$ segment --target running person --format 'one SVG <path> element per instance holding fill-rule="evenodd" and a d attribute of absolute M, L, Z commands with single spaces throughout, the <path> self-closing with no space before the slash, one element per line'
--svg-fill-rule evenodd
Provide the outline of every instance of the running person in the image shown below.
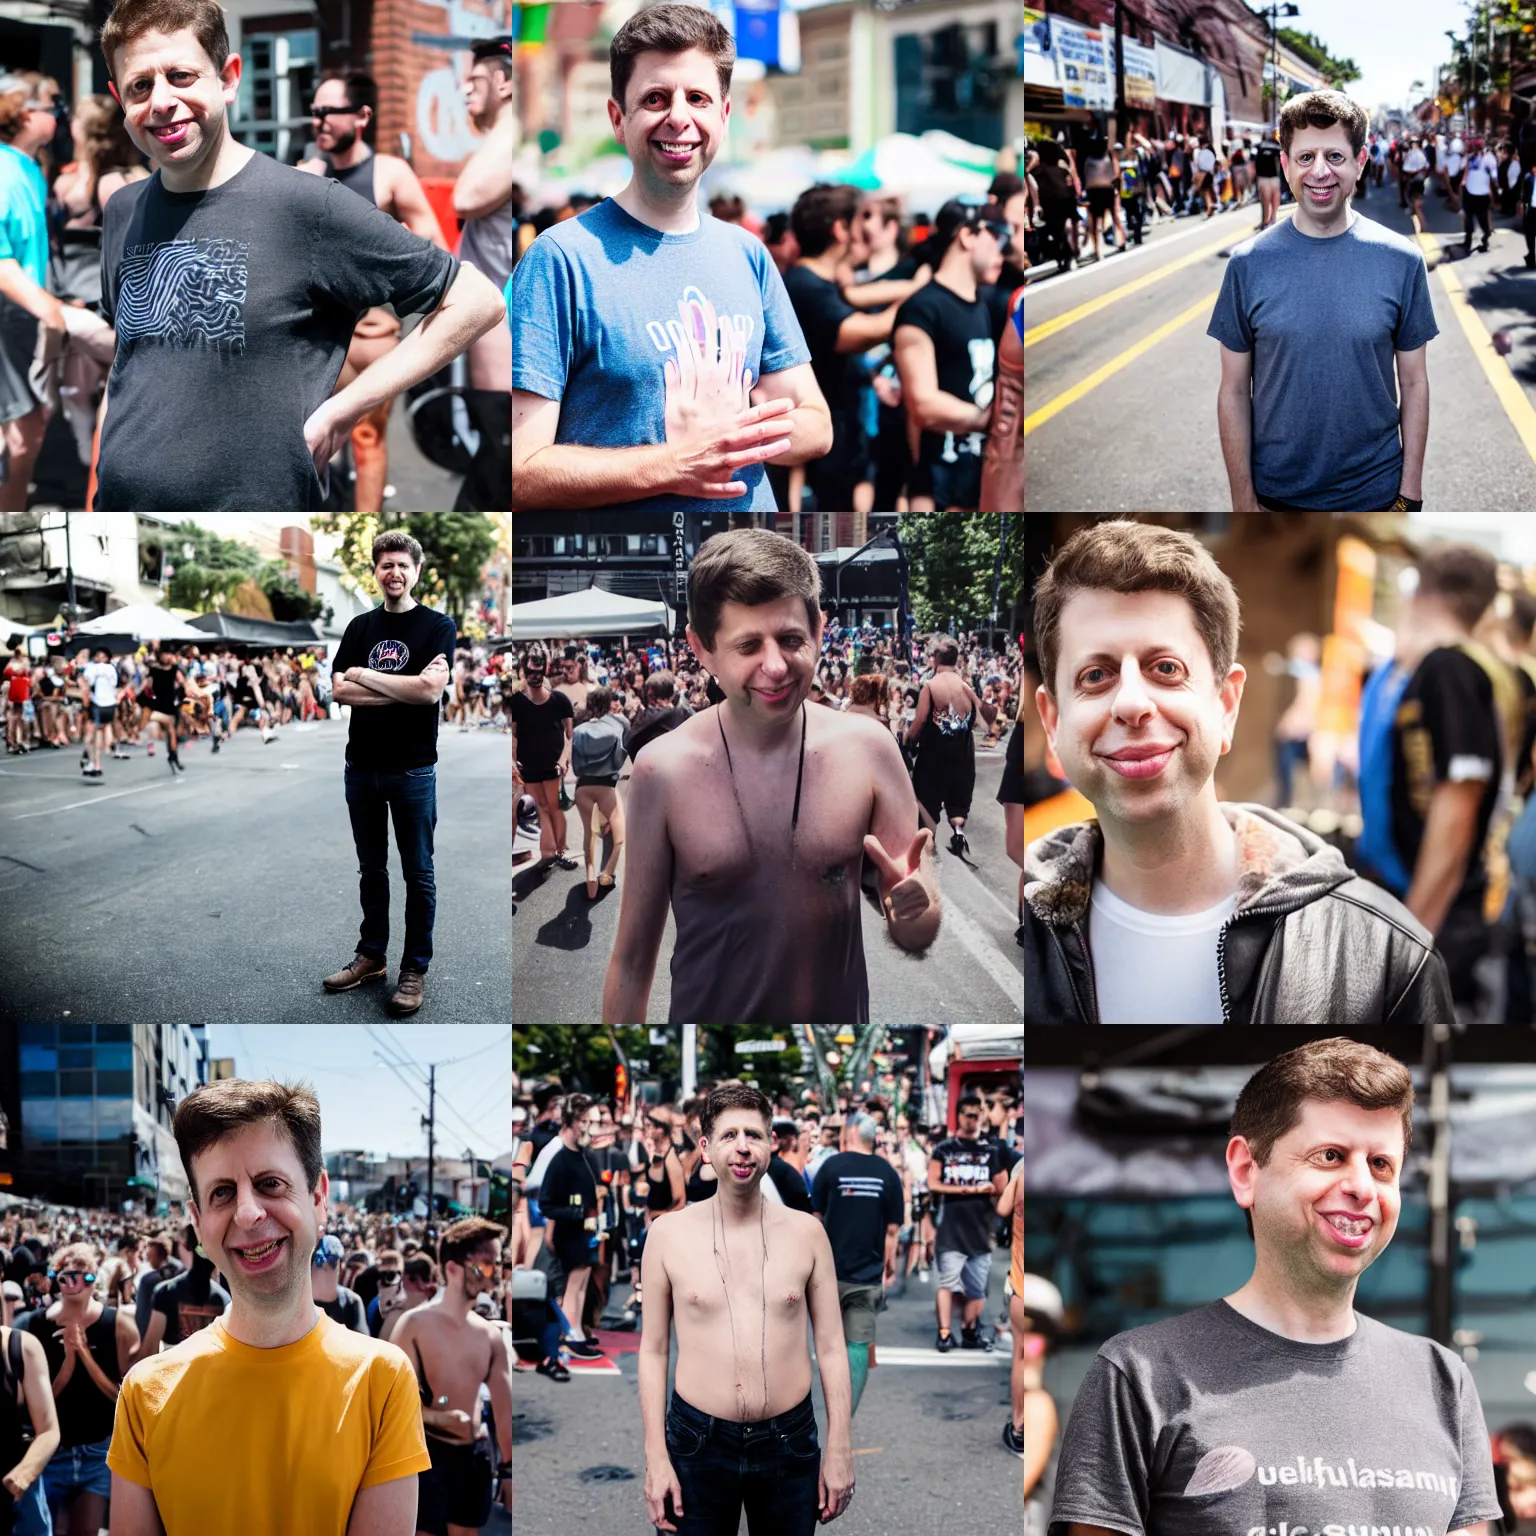
<path fill-rule="evenodd" d="M 356 71 L 325 75 L 315 91 L 311 114 L 319 157 L 299 163 L 298 170 L 331 177 L 423 239 L 445 251 L 447 244 L 414 170 L 400 157 L 374 151 L 365 140 L 376 115 L 378 87 L 370 75 Z M 355 472 L 355 510 L 376 515 L 382 508 L 387 478 L 387 424 L 394 396 L 390 395 L 362 416 L 350 430 Z M 387 307 L 369 308 L 357 321 L 334 392 L 339 393 L 372 364 L 398 347 L 402 332 L 399 316 Z"/>
<path fill-rule="evenodd" d="M 763 529 L 738 529 L 710 538 L 694 558 L 688 577 L 688 641 L 725 699 L 647 744 L 634 763 L 627 813 L 627 878 L 602 1000 L 605 1021 L 644 1019 L 669 905 L 676 924 L 671 971 L 671 1020 L 850 1021 L 868 1019 L 869 998 L 859 901 L 862 859 L 875 863 L 889 936 L 902 949 L 925 951 L 937 935 L 941 909 L 927 830 L 916 834 L 917 804 L 896 742 L 881 722 L 808 706 L 821 643 L 820 578 L 814 562 L 794 541 Z M 750 593 L 751 603 L 731 600 L 730 592 Z"/>
<path fill-rule="evenodd" d="M 518 507 L 598 507 L 621 503 L 649 511 L 775 510 L 764 463 L 799 464 L 822 455 L 832 446 L 832 424 L 783 283 L 764 244 L 739 226 L 699 213 L 697 185 L 724 141 L 735 48 L 729 33 L 710 12 L 688 4 L 659 4 L 638 11 L 616 32 L 610 50 L 610 121 L 635 170 L 621 193 L 544 232 L 530 245 L 512 274 L 514 477 Z"/>
<path fill-rule="evenodd" d="M 105 744 L 114 757 L 122 755 L 114 749 L 114 727 L 121 683 L 117 668 L 111 661 L 109 648 L 100 645 L 92 652 L 92 660 L 81 670 L 81 693 L 86 710 L 85 747 L 82 753 L 82 772 L 86 777 L 101 778 L 100 756 L 104 735 Z"/>
<path fill-rule="evenodd" d="M 511 707 L 513 760 L 518 775 L 538 807 L 541 862 L 565 869 L 576 869 L 577 861 L 566 853 L 566 817 L 559 804 L 560 790 L 568 764 L 575 711 L 567 694 L 547 688 L 547 660 L 542 652 L 532 652 L 524 662 L 526 691 L 512 694 Z"/>
<path fill-rule="evenodd" d="M 162 731 L 167 743 L 168 764 L 174 777 L 185 771 L 179 759 L 177 735 L 178 719 L 185 688 L 178 655 L 174 647 L 157 643 L 152 650 L 147 667 L 151 697 L 149 727 L 151 755 L 156 726 Z"/>
<path fill-rule="evenodd" d="M 940 641 L 934 651 L 935 675 L 922 686 L 913 723 L 905 732 L 906 745 L 917 753 L 912 780 L 918 801 L 935 827 L 942 812 L 947 814 L 951 827 L 949 851 L 961 858 L 970 850 L 964 831 L 974 792 L 975 770 L 973 730 L 979 714 L 989 725 L 996 715 L 996 707 L 979 699 L 958 671 L 959 651 L 957 641 L 947 638 Z"/>
<path fill-rule="evenodd" d="M 168 1350 L 140 1360 L 123 1381 L 109 1455 L 113 1527 L 132 1536 L 199 1536 L 206 1532 L 309 1532 L 321 1536 L 405 1536 L 412 1531 L 419 1475 L 430 1465 L 410 1359 L 397 1348 L 337 1324 L 312 1299 L 311 1263 L 330 1209 L 319 1104 L 309 1087 L 230 1079 L 199 1087 L 179 1102 L 172 1129 L 187 1177 L 197 1244 L 228 1281 L 232 1302 L 225 1313 Z"/>
<path fill-rule="evenodd" d="M 1012 233 L 1006 223 L 991 217 L 987 209 L 953 199 L 941 208 L 935 222 L 934 245 L 939 254 L 934 278 L 904 302 L 896 316 L 894 347 L 916 465 L 910 482 L 912 511 L 975 511 L 980 505 L 983 451 L 991 419 L 996 351 L 991 312 L 978 290 L 998 278 Z"/>
<path fill-rule="evenodd" d="M 362 921 L 354 959 L 321 983 L 329 993 L 347 990 L 387 971 L 389 924 L 388 830 L 392 820 L 406 888 L 404 941 L 397 988 L 388 1005 L 398 1017 L 420 1009 L 431 959 L 436 903 L 432 840 L 437 819 L 436 772 L 440 696 L 449 682 L 448 657 L 455 652 L 456 636 L 452 618 L 417 603 L 409 594 L 421 574 L 422 547 L 400 529 L 380 533 L 372 545 L 373 574 L 384 596 L 383 605 L 351 620 L 334 657 L 333 697 L 351 708 L 345 772 L 345 795 L 358 861 Z"/>
<path fill-rule="evenodd" d="M 1425 194 L 1426 180 L 1429 169 L 1429 160 L 1417 139 L 1410 139 L 1408 150 L 1402 161 L 1402 175 L 1406 180 L 1406 196 L 1417 228 L 1422 228 L 1423 222 L 1422 200 Z"/>
<path fill-rule="evenodd" d="M 504 301 L 490 281 L 329 179 L 309 176 L 243 146 L 232 135 L 228 119 L 243 73 L 216 0 L 186 0 L 184 25 L 163 33 L 159 0 L 119 0 L 101 33 L 101 47 L 130 138 L 155 168 L 153 176 L 118 189 L 106 207 L 102 236 L 102 314 L 117 331 L 117 352 L 98 416 L 100 443 L 95 508 L 312 509 L 323 504 L 329 462 L 357 423 L 393 395 L 438 371 L 506 316 Z M 428 317 L 399 347 L 332 394 L 360 315 L 383 303 Z"/>
<path fill-rule="evenodd" d="M 770 1156 L 771 1105 L 757 1089 L 733 1082 L 711 1092 L 701 1115 L 701 1146 L 721 1174 L 717 1195 L 658 1221 L 651 1229 L 643 1261 L 646 1301 L 639 1358 L 639 1393 L 645 1440 L 647 1516 L 662 1531 L 705 1536 L 735 1528 L 745 1505 L 750 1530 L 781 1536 L 806 1536 L 844 1511 L 855 1491 L 851 1447 L 851 1390 L 833 1254 L 826 1234 L 814 1217 L 765 1200 L 761 1187 Z M 821 1454 L 811 1393 L 812 1367 L 805 1334 L 808 1313 L 829 1417 L 826 1452 Z M 675 1310 L 678 1352 L 671 1404 L 665 1392 Z"/>
<path fill-rule="evenodd" d="M 488 1519 L 499 1489 L 504 1509 L 511 1506 L 510 1468 L 512 1423 L 511 1368 L 506 1333 L 475 1310 L 476 1298 L 494 1292 L 506 1229 L 477 1215 L 450 1224 L 443 1233 L 438 1250 L 444 1283 L 435 1298 L 401 1315 L 390 1341 L 404 1351 L 416 1370 L 426 1441 L 432 1466 L 420 1473 L 416 1526 L 417 1536 L 475 1536 Z M 481 1387 L 488 1390 L 496 1440 L 481 1432 Z"/>

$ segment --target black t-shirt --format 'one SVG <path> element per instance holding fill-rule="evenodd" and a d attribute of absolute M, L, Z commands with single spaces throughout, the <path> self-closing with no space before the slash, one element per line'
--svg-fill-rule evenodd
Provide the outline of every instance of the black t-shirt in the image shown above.
<path fill-rule="evenodd" d="M 553 1156 L 545 1172 L 539 1195 L 540 1208 L 549 1221 L 559 1223 L 568 1230 L 573 1226 L 579 1230 L 587 1219 L 597 1217 L 597 1183 L 583 1151 L 563 1146 Z"/>
<path fill-rule="evenodd" d="M 990 1252 L 994 1212 L 992 1180 L 1004 1168 L 999 1146 L 978 1137 L 967 1139 L 953 1135 L 938 1144 L 929 1155 L 941 1165 L 940 1182 L 974 1186 L 978 1192 L 974 1195 L 941 1194 L 935 1223 L 937 1252 L 955 1251 L 972 1258 Z"/>
<path fill-rule="evenodd" d="M 900 1176 L 888 1161 L 871 1153 L 845 1150 L 826 1159 L 817 1172 L 811 1191 L 812 1208 L 823 1215 L 839 1283 L 867 1285 L 879 1284 L 884 1268 L 886 1227 L 902 1225 L 905 1200 Z"/>
<path fill-rule="evenodd" d="M 181 1342 L 185 1337 L 208 1326 L 228 1308 L 230 1297 L 223 1287 L 210 1279 L 205 1288 L 197 1286 L 192 1273 L 186 1273 L 171 1280 L 161 1282 L 154 1291 L 152 1310 L 166 1315 L 164 1346 L 170 1347 Z"/>
<path fill-rule="evenodd" d="M 858 312 L 844 300 L 836 284 L 797 263 L 784 274 L 784 284 L 811 353 L 813 372 L 834 418 L 857 410 L 863 371 L 856 354 L 837 353 L 838 332 L 843 319 Z"/>
<path fill-rule="evenodd" d="M 574 720 L 574 708 L 567 694 L 552 690 L 543 703 L 536 703 L 525 693 L 513 693 L 511 700 L 512 721 L 517 733 L 518 759 L 525 773 L 553 770 L 558 764 L 565 746 L 564 720 Z M 535 1127 L 534 1137 L 537 1142 L 538 1131 Z"/>
<path fill-rule="evenodd" d="M 861 285 L 871 282 L 884 282 L 907 281 L 916 276 L 920 263 L 911 253 L 899 257 L 889 269 L 879 273 L 873 273 L 867 265 L 854 269 L 854 276 L 857 284 Z"/>
<path fill-rule="evenodd" d="M 974 301 L 966 301 L 935 278 L 904 301 L 895 318 L 895 335 L 904 326 L 914 326 L 929 336 L 933 343 L 938 389 L 983 408 L 990 405 L 993 393 L 996 350 L 993 315 L 982 289 Z M 972 455 L 979 459 L 985 447 L 986 433 L 982 430 L 966 433 L 922 431 L 918 463 L 930 466 L 937 462 L 953 464 L 960 455 Z M 1006 322 L 1006 295 L 1001 314 Z"/>
<path fill-rule="evenodd" d="M 150 662 L 148 667 L 155 712 L 174 714 L 179 706 L 179 697 L 184 692 L 180 670 L 173 662 L 166 662 L 160 665 Z"/>
<path fill-rule="evenodd" d="M 105 209 L 101 244 L 102 310 L 117 332 L 94 509 L 313 510 L 323 505 L 322 486 L 302 430 L 306 420 L 333 392 L 358 318 L 370 308 L 390 303 L 402 315 L 434 311 L 457 275 L 458 261 L 331 178 L 306 174 L 257 152 L 231 179 L 208 191 L 183 193 L 165 191 L 159 172 L 122 188 Z"/>
<path fill-rule="evenodd" d="M 1281 149 L 1277 141 L 1266 137 L 1261 143 L 1254 155 L 1255 174 L 1260 177 L 1277 178 L 1281 175 L 1280 155 Z"/>
<path fill-rule="evenodd" d="M 1536 681 L 1531 670 L 1536 664 L 1525 659 L 1515 670 L 1521 693 L 1521 736 L 1518 758 L 1514 766 L 1516 791 L 1524 797 L 1529 795 L 1532 785 L 1532 750 L 1536 743 Z"/>
<path fill-rule="evenodd" d="M 1492 686 L 1487 673 L 1469 656 L 1455 647 L 1438 647 L 1426 655 L 1401 695 L 1393 723 L 1391 805 L 1393 841 L 1408 871 L 1415 869 L 1434 786 L 1449 781 L 1483 779 L 1473 846 L 1461 887 L 1452 903 L 1453 909 L 1480 910 L 1487 883 L 1482 851 L 1499 788 L 1503 751 Z"/>
<path fill-rule="evenodd" d="M 442 654 L 451 666 L 457 640 L 453 619 L 418 603 L 405 613 L 391 615 L 381 606 L 350 621 L 333 661 L 333 675 L 338 678 L 353 666 L 405 676 L 419 675 L 436 655 Z M 439 704 L 391 702 L 383 706 L 352 709 L 346 758 L 348 765 L 366 771 L 397 773 L 436 764 Z"/>
<path fill-rule="evenodd" d="M 336 1322 L 349 1329 L 366 1335 L 370 1332 L 367 1322 L 365 1304 L 360 1296 L 348 1287 L 339 1284 L 335 1300 L 317 1302 L 321 1309 Z"/>
<path fill-rule="evenodd" d="M 636 716 L 630 728 L 628 751 L 631 761 L 635 759 L 640 749 L 651 740 L 676 728 L 692 715 L 693 711 L 685 705 L 674 704 L 667 706 L 652 706 L 641 710 Z"/>
<path fill-rule="evenodd" d="M 556 1122 L 547 1120 L 536 1123 L 529 1134 L 529 1139 L 532 1149 L 532 1158 L 530 1168 L 537 1163 L 538 1157 L 550 1141 L 558 1135 L 559 1128 Z M 514 694 L 514 700 L 519 696 Z"/>
<path fill-rule="evenodd" d="M 767 1172 L 787 1207 L 808 1213 L 812 1212 L 813 1208 L 803 1175 L 790 1163 L 775 1152 L 770 1159 Z"/>

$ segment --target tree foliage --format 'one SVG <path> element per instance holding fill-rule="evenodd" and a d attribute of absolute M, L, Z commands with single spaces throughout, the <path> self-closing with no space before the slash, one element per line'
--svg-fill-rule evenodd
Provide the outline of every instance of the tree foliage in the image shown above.
<path fill-rule="evenodd" d="M 436 512 L 401 513 L 327 512 L 313 515 L 313 530 L 338 537 L 337 558 L 358 590 L 377 603 L 383 598 L 373 575 L 372 544 L 380 532 L 399 528 L 420 542 L 423 550 L 422 572 L 412 594 L 418 602 L 443 609 L 461 620 L 479 595 L 484 566 L 496 549 L 498 527 L 489 514 Z"/>
<path fill-rule="evenodd" d="M 163 538 L 170 575 L 166 585 L 169 606 L 201 612 L 224 611 L 234 591 L 246 582 L 257 579 L 263 563 L 258 552 L 250 545 L 220 535 L 188 521 L 166 531 Z"/>
<path fill-rule="evenodd" d="M 999 623 L 1006 627 L 1014 601 L 1024 582 L 1023 518 L 988 514 L 902 514 L 898 531 L 908 555 L 910 594 L 915 623 L 918 631 L 945 630 L 952 619 L 958 629 L 986 627 L 992 623 L 994 578 L 1000 546 L 1003 552 L 997 598 Z"/>
<path fill-rule="evenodd" d="M 1334 57 L 1315 34 L 1288 28 L 1277 28 L 1278 39 L 1295 54 L 1321 73 L 1329 87 L 1341 90 L 1350 83 L 1360 78 L 1361 73 L 1353 59 Z"/>

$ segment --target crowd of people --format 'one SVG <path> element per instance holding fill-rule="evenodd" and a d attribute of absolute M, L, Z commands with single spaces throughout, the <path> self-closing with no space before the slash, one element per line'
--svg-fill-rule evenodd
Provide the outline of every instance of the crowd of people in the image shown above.
<path fill-rule="evenodd" d="M 139 746 L 152 758 L 163 742 L 169 771 L 182 773 L 180 746 L 206 742 L 216 754 L 247 724 L 270 744 L 284 726 L 332 718 L 330 651 L 325 645 L 265 649 L 157 641 L 117 655 L 109 645 L 81 646 L 68 656 L 70 642 L 41 661 L 16 650 L 0 670 L 6 701 L 6 751 L 11 755 L 81 748 L 81 773 L 89 779 L 103 776 L 102 759 L 126 761 Z M 508 654 L 465 644 L 456 655 L 441 706 L 443 724 L 458 724 L 461 733 L 482 727 L 511 731 L 502 696 Z"/>
<path fill-rule="evenodd" d="M 841 1089 L 829 1103 L 815 1089 L 780 1093 L 762 1105 L 768 1133 L 757 1166 L 763 1200 L 822 1218 L 836 1266 L 856 1411 L 873 1359 L 876 1320 L 886 1294 L 903 1295 L 909 1283 L 934 1287 L 935 1351 L 997 1349 L 1015 1344 L 1007 1303 L 996 1317 L 985 1314 L 994 1249 L 1014 1247 L 1022 1274 L 1022 1244 L 1008 1234 L 1022 1229 L 1022 1107 L 1017 1087 L 1008 1085 L 959 1099 L 954 1133 L 921 1122 L 915 1104 Z M 606 1359 L 598 1331 L 638 1329 L 645 1315 L 646 1243 L 663 1218 L 716 1197 L 726 1153 L 704 1117 L 719 1083 L 680 1104 L 589 1094 L 554 1079 L 520 1091 L 513 1110 L 514 1149 L 512 1258 L 515 1267 L 545 1272 L 545 1295 L 514 1306 L 514 1344 L 521 1368 L 564 1383 L 575 1365 Z M 1015 1382 L 1015 1411 L 1002 1436 L 1008 1450 L 1022 1456 L 1021 1385 Z M 846 1181 L 862 1195 L 879 1188 L 878 1200 L 838 1199 Z"/>
<path fill-rule="evenodd" d="M 342 68 L 320 73 L 306 105 L 311 133 L 294 137 L 299 165 L 283 165 L 236 142 L 222 100 L 230 53 L 223 17 L 211 3 L 178 31 L 199 68 L 164 77 L 153 95 L 125 93 L 125 80 L 160 12 L 120 2 L 101 39 L 112 92 L 79 97 L 39 71 L 0 72 L 0 511 L 71 495 L 88 507 L 347 507 L 377 513 L 389 495 L 386 427 L 394 397 L 425 379 L 448 389 L 447 365 L 463 354 L 468 384 L 457 387 L 474 433 L 463 449 L 438 446 L 443 433 L 416 425 L 417 444 L 444 467 L 467 465 L 457 509 L 509 506 L 510 342 L 505 306 L 512 261 L 510 37 L 474 42 L 459 88 L 479 141 L 454 184 L 453 207 L 463 228 L 443 228 L 417 174 L 401 156 L 376 151 L 379 87 L 368 74 Z M 214 187 L 239 206 L 273 265 L 267 286 L 248 285 L 243 244 L 224 251 L 228 222 L 204 230 L 199 205 Z M 435 310 L 451 286 L 484 317 L 439 348 L 445 326 L 410 328 L 414 312 Z M 48 422 L 59 415 L 68 423 L 74 465 L 54 464 L 44 497 L 35 481 Z M 149 393 L 198 399 L 200 412 L 163 423 Z M 150 253 L 176 239 L 183 241 L 181 267 Z M 173 225 L 161 228 L 166 198 L 185 199 Z M 150 451 L 162 435 L 189 444 L 188 451 Z M 138 210 L 137 233 L 124 248 L 128 207 Z M 293 258 L 320 249 L 324 272 Z M 199 355 L 224 361 L 212 376 L 198 368 Z M 202 126 L 167 137 L 161 128 L 177 122 Z M 336 200 L 323 189 L 338 183 L 357 196 Z M 314 189 L 289 179 L 302 171 L 315 177 Z M 250 409 L 271 388 L 273 408 Z"/>

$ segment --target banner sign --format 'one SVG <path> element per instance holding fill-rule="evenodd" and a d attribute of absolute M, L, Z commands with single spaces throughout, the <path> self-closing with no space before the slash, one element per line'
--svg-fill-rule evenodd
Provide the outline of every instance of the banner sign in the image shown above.
<path fill-rule="evenodd" d="M 1114 107 L 1113 73 L 1104 29 L 1085 27 L 1052 15 L 1050 19 L 1052 48 L 1055 52 L 1065 107 L 1110 110 Z"/>
<path fill-rule="evenodd" d="M 1157 96 L 1157 60 L 1155 51 L 1131 40 L 1123 40 L 1125 102 L 1128 108 L 1154 110 Z"/>

